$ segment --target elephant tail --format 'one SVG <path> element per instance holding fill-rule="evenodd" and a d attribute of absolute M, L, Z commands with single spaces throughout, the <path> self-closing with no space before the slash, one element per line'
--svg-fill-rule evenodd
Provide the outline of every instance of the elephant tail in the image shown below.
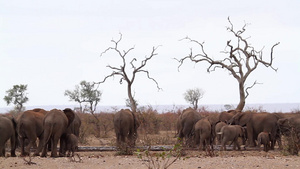
<path fill-rule="evenodd" d="M 53 125 L 49 125 L 51 126 L 45 127 L 44 131 L 43 135 L 44 133 L 44 146 L 46 146 L 50 138 L 53 131 Z"/>

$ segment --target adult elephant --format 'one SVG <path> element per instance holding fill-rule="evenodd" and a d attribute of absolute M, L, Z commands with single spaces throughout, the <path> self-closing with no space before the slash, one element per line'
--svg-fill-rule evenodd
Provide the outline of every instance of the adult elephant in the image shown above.
<path fill-rule="evenodd" d="M 57 148 L 58 140 L 60 140 L 60 153 L 65 142 L 67 131 L 67 129 L 75 118 L 74 112 L 71 109 L 67 108 L 62 111 L 57 109 L 54 109 L 48 112 L 44 118 L 43 122 L 44 134 L 44 139 L 43 146 L 42 157 L 46 157 L 47 153 L 47 147 L 48 141 L 51 141 L 51 157 L 57 157 Z"/>
<path fill-rule="evenodd" d="M 266 132 L 270 133 L 271 145 L 271 149 L 274 149 L 274 145 L 275 143 L 278 130 L 277 122 L 279 117 L 273 114 L 267 113 L 257 113 L 246 111 L 248 112 L 240 112 L 233 116 L 229 122 L 230 124 L 234 124 L 244 126 L 242 127 L 246 126 L 247 136 L 249 146 L 253 147 L 256 146 L 256 142 L 258 134 L 261 132 Z"/>
<path fill-rule="evenodd" d="M 77 113 L 75 113 L 74 119 L 68 128 L 68 131 L 66 131 L 70 134 L 73 134 L 78 137 L 79 137 L 81 124 L 81 120 Z"/>
<path fill-rule="evenodd" d="M 16 130 L 16 123 L 14 119 L 15 118 L 11 118 L 1 115 L 0 116 L 0 157 L 5 157 L 5 146 L 6 142 L 10 139 L 11 151 L 11 157 L 16 157 L 15 151 L 16 147 L 16 140 L 17 134 L 15 128 Z"/>
<path fill-rule="evenodd" d="M 47 112 L 43 109 L 32 109 L 34 110 L 29 110 L 22 113 L 18 116 L 17 121 L 17 132 L 18 132 L 21 149 L 21 156 L 25 156 L 30 154 L 30 148 L 35 145 L 36 145 L 36 141 L 38 137 L 39 139 L 39 143 L 38 147 L 35 152 L 34 155 L 39 155 L 42 149 L 43 145 L 43 120 Z M 27 140 L 28 144 L 25 149 L 25 140 Z"/>
<path fill-rule="evenodd" d="M 213 143 L 212 134 L 212 130 L 211 125 L 208 119 L 209 118 L 203 118 L 196 122 L 195 127 L 195 143 L 198 144 L 199 144 L 199 150 L 202 146 L 202 150 L 205 150 L 206 148 L 206 146 L 210 145 L 211 147 L 212 150 L 213 148 L 213 146 L 212 141 Z"/>
<path fill-rule="evenodd" d="M 219 121 L 223 122 L 228 123 L 229 120 L 240 111 L 232 110 L 228 110 L 230 111 L 225 111 L 220 113 L 219 117 Z"/>
<path fill-rule="evenodd" d="M 210 123 L 211 124 L 212 136 L 213 143 L 215 143 L 215 139 L 217 135 L 216 136 L 215 128 L 216 124 L 220 121 L 219 120 L 220 113 L 210 113 L 207 118 L 208 118 L 208 120 Z"/>
<path fill-rule="evenodd" d="M 114 120 L 113 118 L 115 132 L 117 140 L 117 146 L 123 149 L 126 144 L 126 142 L 128 146 L 131 147 L 135 146 L 135 142 L 137 138 L 137 130 L 140 125 L 140 123 L 135 114 L 128 109 L 122 109 L 114 115 Z"/>
<path fill-rule="evenodd" d="M 300 139 L 300 115 L 298 114 L 285 118 L 279 119 L 277 123 L 279 127 L 281 134 L 285 135 L 286 136 L 290 136 L 292 131 L 294 131 Z"/>
<path fill-rule="evenodd" d="M 183 110 L 182 114 L 179 116 L 178 123 L 177 127 L 179 128 L 179 137 L 181 141 L 184 137 L 187 146 L 194 146 L 194 133 L 195 135 L 194 127 L 197 121 L 201 119 L 202 118 L 200 114 L 195 110 L 191 108 L 186 108 L 188 109 Z"/>

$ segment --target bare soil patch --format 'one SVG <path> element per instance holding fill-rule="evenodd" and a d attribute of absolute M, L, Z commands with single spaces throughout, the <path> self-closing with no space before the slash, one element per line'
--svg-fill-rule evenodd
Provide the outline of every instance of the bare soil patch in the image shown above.
<path fill-rule="evenodd" d="M 202 151 L 191 151 L 187 151 L 186 159 L 179 159 L 169 168 L 180 169 L 211 168 L 276 168 L 280 169 L 285 168 L 300 168 L 300 156 L 283 156 L 279 150 L 271 151 L 267 152 L 259 151 L 215 151 L 215 156 L 213 157 L 207 156 L 206 152 Z M 24 161 L 23 157 L 5 157 L 0 158 L 0 168 L 16 168 L 21 169 L 34 168 L 47 169 L 52 168 L 61 169 L 86 168 L 84 169 L 103 168 L 107 169 L 124 168 L 147 168 L 148 161 L 139 159 L 136 154 L 127 156 L 115 156 L 116 152 L 77 152 L 82 160 L 80 162 L 78 157 L 75 157 L 75 160 L 69 157 L 51 158 L 32 157 L 31 162 L 36 163 L 29 165 Z M 28 161 L 29 157 L 24 158 Z M 175 157 L 171 157 L 172 160 Z"/>

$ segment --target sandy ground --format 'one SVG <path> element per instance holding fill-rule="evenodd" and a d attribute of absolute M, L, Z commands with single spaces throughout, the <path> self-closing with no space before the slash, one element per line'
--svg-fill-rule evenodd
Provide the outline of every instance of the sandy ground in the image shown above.
<path fill-rule="evenodd" d="M 214 168 L 260 168 L 275 168 L 282 169 L 289 168 L 293 169 L 300 168 L 300 156 L 283 156 L 278 150 L 267 152 L 260 151 L 228 151 L 224 152 L 216 151 L 214 157 L 207 156 L 205 152 L 201 151 L 187 151 L 187 154 L 184 159 L 179 159 L 168 168 L 177 169 L 190 169 L 203 168 L 207 169 Z M 113 169 L 120 168 L 124 169 L 131 168 L 147 168 L 148 163 L 147 158 L 139 159 L 136 154 L 128 156 L 115 156 L 115 152 L 77 152 L 81 158 L 81 162 L 77 157 L 73 161 L 70 157 L 50 158 L 32 157 L 31 162 L 36 164 L 27 165 L 23 157 L 0 157 L 0 168 L 12 168 L 25 169 L 29 168 L 52 169 L 73 169 L 78 168 L 89 169 L 98 168 Z M 174 157 L 170 157 L 170 161 L 174 159 Z M 163 166 L 163 161 L 159 163 Z M 29 157 L 26 158 L 28 162 Z"/>

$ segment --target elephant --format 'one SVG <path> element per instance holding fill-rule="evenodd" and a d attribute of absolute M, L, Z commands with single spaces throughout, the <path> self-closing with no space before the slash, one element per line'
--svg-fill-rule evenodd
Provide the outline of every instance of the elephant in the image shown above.
<path fill-rule="evenodd" d="M 18 132 L 21 149 L 21 156 L 24 156 L 29 155 L 31 146 L 36 146 L 36 141 L 38 137 L 39 139 L 39 144 L 34 154 L 35 155 L 39 155 L 42 149 L 43 143 L 43 120 L 47 112 L 43 109 L 35 109 L 31 110 L 28 110 L 20 114 L 17 119 L 17 132 Z M 26 142 L 28 144 L 25 149 Z"/>
<path fill-rule="evenodd" d="M 66 151 L 68 151 L 67 157 L 68 156 L 69 158 L 70 154 L 72 158 L 74 156 L 74 152 L 78 150 L 78 137 L 74 134 L 67 134 L 66 137 Z M 72 152 L 72 156 L 71 154 Z"/>
<path fill-rule="evenodd" d="M 75 136 L 79 137 L 81 124 L 81 120 L 77 113 L 75 113 L 75 115 L 74 119 L 68 128 L 68 131 L 66 132 L 74 134 Z"/>
<path fill-rule="evenodd" d="M 219 121 L 223 122 L 228 123 L 228 122 L 233 116 L 239 112 L 240 111 L 232 110 L 228 110 L 230 111 L 225 111 L 220 113 L 219 117 Z"/>
<path fill-rule="evenodd" d="M 216 124 L 220 121 L 219 120 L 220 113 L 211 113 L 207 116 L 209 123 L 210 121 L 212 132 L 212 137 L 213 143 L 215 143 L 215 139 L 217 135 L 216 136 L 215 128 Z"/>
<path fill-rule="evenodd" d="M 201 119 L 202 118 L 200 114 L 195 110 L 191 108 L 186 108 L 188 109 L 183 110 L 182 114 L 180 115 L 178 119 L 178 123 L 180 123 L 176 126 L 179 127 L 179 138 L 181 142 L 184 137 L 185 139 L 185 144 L 188 146 L 194 146 L 194 127 L 197 121 Z"/>
<path fill-rule="evenodd" d="M 69 135 L 70 134 L 74 134 L 77 138 L 78 141 L 80 131 L 81 121 L 81 120 L 77 113 L 75 113 L 74 119 L 67 129 L 67 132 L 65 132 Z M 62 141 L 62 146 L 60 146 L 60 154 L 61 156 L 65 156 L 66 155 L 67 147 L 65 146 L 68 146 L 67 138 L 65 139 L 60 140 Z"/>
<path fill-rule="evenodd" d="M 264 151 L 267 152 L 268 152 L 268 149 L 269 151 L 271 145 L 270 144 L 270 133 L 266 132 L 263 132 L 259 133 L 259 134 L 257 138 L 259 150 L 261 146 L 262 143 L 264 146 Z"/>
<path fill-rule="evenodd" d="M 236 146 L 237 146 L 239 151 L 241 149 L 239 144 L 238 141 L 238 137 L 241 137 L 244 141 L 245 136 L 244 129 L 239 125 L 227 125 L 222 127 L 221 132 L 217 133 L 221 135 L 221 141 L 222 139 L 221 146 L 221 150 L 225 150 L 226 152 L 226 143 L 229 141 L 231 141 L 231 144 L 234 143 L 233 150 L 236 150 Z"/>
<path fill-rule="evenodd" d="M 221 131 L 222 127 L 228 125 L 224 122 L 220 122 L 216 124 L 215 127 L 215 133 L 217 138 L 218 144 L 221 144 L 221 135 L 216 133 L 222 132 Z"/>
<path fill-rule="evenodd" d="M 247 136 L 248 144 L 251 148 L 256 146 L 256 141 L 257 137 L 260 132 L 269 132 L 271 135 L 270 140 L 271 138 L 271 149 L 274 149 L 274 147 L 277 135 L 278 129 L 277 122 L 279 117 L 273 114 L 264 112 L 262 113 L 256 113 L 248 111 L 246 112 L 240 112 L 233 116 L 229 121 L 230 124 L 234 124 L 244 126 L 246 126 L 247 132 Z"/>
<path fill-rule="evenodd" d="M 14 118 L 7 117 L 3 115 L 0 115 L 0 157 L 5 157 L 5 146 L 6 142 L 10 139 L 11 151 L 11 157 L 16 157 L 15 151 L 16 147 L 16 140 L 17 136 L 16 127 L 16 122 Z"/>
<path fill-rule="evenodd" d="M 295 135 L 296 133 L 299 138 L 300 138 L 300 116 L 299 114 L 295 114 L 297 115 L 290 116 L 286 118 L 279 119 L 277 122 L 278 128 L 279 126 L 280 133 L 286 136 L 290 136 L 292 130 L 295 131 Z"/>
<path fill-rule="evenodd" d="M 67 129 L 75 118 L 74 112 L 71 109 L 67 108 L 62 111 L 57 109 L 54 109 L 48 112 L 45 116 L 43 121 L 44 135 L 43 150 L 41 156 L 42 157 L 46 157 L 47 153 L 47 146 L 49 141 L 51 141 L 51 157 L 57 157 L 57 148 L 58 140 L 60 140 L 60 147 L 59 151 L 61 156 L 63 148 L 64 147 L 67 131 Z"/>
<path fill-rule="evenodd" d="M 132 147 L 136 146 L 135 145 L 135 142 L 137 138 L 137 130 L 140 125 L 140 123 L 138 119 L 135 114 L 128 109 L 122 109 L 116 113 L 113 120 L 115 132 L 117 140 L 117 146 L 122 149 L 123 149 L 127 142 L 127 146 Z"/>
<path fill-rule="evenodd" d="M 195 143 L 198 144 L 199 144 L 199 150 L 202 146 L 202 150 L 205 150 L 206 148 L 206 146 L 210 145 L 212 150 L 213 150 L 213 146 L 212 141 L 213 141 L 212 136 L 212 130 L 211 125 L 208 119 L 209 118 L 203 118 L 196 122 L 195 127 Z"/>

